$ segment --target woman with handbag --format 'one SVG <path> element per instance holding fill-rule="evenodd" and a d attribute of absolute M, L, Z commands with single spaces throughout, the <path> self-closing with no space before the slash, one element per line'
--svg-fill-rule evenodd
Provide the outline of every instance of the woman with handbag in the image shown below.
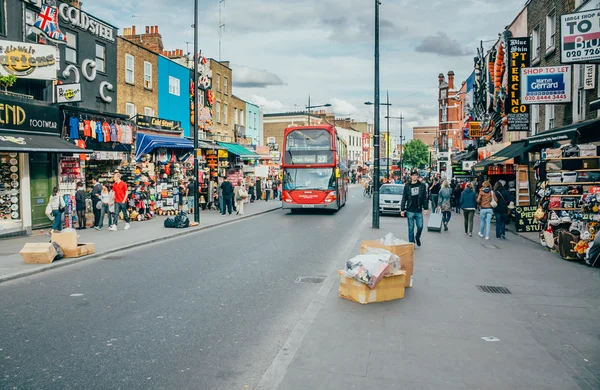
<path fill-rule="evenodd" d="M 108 222 L 109 230 L 113 226 L 114 222 L 113 223 L 114 213 L 114 193 L 105 185 L 103 185 L 101 193 L 101 203 L 100 201 L 101 209 L 98 230 L 101 230 L 103 227 L 104 221 L 104 217 L 107 213 L 108 217 Z"/>
<path fill-rule="evenodd" d="M 438 203 L 443 215 L 442 221 L 444 226 L 444 231 L 448 231 L 448 224 L 451 218 L 452 205 L 451 201 L 452 195 L 452 190 L 449 186 L 447 180 L 444 180 L 441 186 L 441 188 L 438 194 Z"/>
<path fill-rule="evenodd" d="M 480 210 L 480 227 L 479 236 L 483 238 L 485 232 L 485 239 L 489 241 L 489 237 L 491 226 L 491 221 L 494 210 L 493 210 L 497 205 L 497 201 L 496 201 L 489 181 L 485 181 L 482 185 L 482 187 L 477 198 L 477 202 L 479 206 Z"/>
<path fill-rule="evenodd" d="M 234 196 L 236 208 L 236 212 L 239 216 L 244 214 L 244 203 L 245 201 L 248 197 L 248 193 L 245 189 L 243 185 L 243 182 L 240 180 L 234 190 Z"/>
<path fill-rule="evenodd" d="M 60 232 L 62 229 L 62 214 L 65 210 L 66 206 L 63 197 L 59 193 L 58 187 L 54 187 L 46 209 L 46 214 L 53 217 L 53 224 L 50 233 L 52 233 L 55 231 Z"/>

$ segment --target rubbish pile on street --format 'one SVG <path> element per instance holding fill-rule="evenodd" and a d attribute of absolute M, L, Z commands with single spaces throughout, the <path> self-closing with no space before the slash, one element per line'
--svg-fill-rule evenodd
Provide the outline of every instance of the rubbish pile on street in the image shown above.
<path fill-rule="evenodd" d="M 361 242 L 361 254 L 347 261 L 344 270 L 339 270 L 340 280 L 340 286 L 339 293 L 341 297 L 363 304 L 393 300 L 404 298 L 405 287 L 411 287 L 414 264 L 414 244 L 398 239 L 391 232 L 379 240 L 365 241 Z"/>
<path fill-rule="evenodd" d="M 46 264 L 62 258 L 77 258 L 95 253 L 95 244 L 91 243 L 79 243 L 77 232 L 72 227 L 59 232 L 53 232 L 49 243 L 27 243 L 20 252 L 25 263 L 40 264 Z"/>

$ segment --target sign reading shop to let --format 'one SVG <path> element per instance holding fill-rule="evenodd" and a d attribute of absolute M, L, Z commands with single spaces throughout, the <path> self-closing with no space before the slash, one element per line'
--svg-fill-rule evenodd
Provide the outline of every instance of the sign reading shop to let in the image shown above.
<path fill-rule="evenodd" d="M 529 107 L 521 102 L 521 69 L 530 66 L 530 37 L 523 37 L 521 38 L 510 38 L 508 41 L 509 70 L 508 93 L 506 105 L 507 121 L 507 131 L 529 131 L 530 121 Z"/>
<path fill-rule="evenodd" d="M 168 120 L 159 118 L 142 115 L 136 115 L 136 122 L 138 126 L 143 128 L 160 130 L 181 131 L 181 121 Z"/>
<path fill-rule="evenodd" d="M 561 63 L 571 63 L 600 62 L 600 9 L 561 15 Z"/>
<path fill-rule="evenodd" d="M 545 104 L 566 103 L 571 102 L 571 65 L 564 65 L 562 66 L 553 66 L 525 68 L 521 68 L 521 100 L 523 104 Z"/>

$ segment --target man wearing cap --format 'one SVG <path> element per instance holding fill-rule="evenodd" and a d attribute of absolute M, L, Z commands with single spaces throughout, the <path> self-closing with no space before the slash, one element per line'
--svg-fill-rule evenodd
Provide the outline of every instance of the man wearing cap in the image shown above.
<path fill-rule="evenodd" d="M 402 216 L 407 216 L 409 241 L 416 244 L 417 246 L 421 246 L 421 240 L 420 240 L 424 224 L 423 213 L 427 214 L 428 204 L 426 194 L 426 188 L 425 184 L 419 181 L 419 173 L 416 169 L 411 172 L 411 181 L 404 186 L 404 191 L 401 204 Z M 417 228 L 416 236 L 415 237 L 414 226 L 416 222 Z"/>

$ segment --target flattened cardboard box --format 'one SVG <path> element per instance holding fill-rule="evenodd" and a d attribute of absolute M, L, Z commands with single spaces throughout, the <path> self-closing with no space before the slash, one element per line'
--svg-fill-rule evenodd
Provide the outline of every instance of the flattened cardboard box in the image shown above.
<path fill-rule="evenodd" d="M 76 258 L 88 255 L 95 253 L 95 244 L 91 243 L 87 243 L 89 244 L 80 244 L 74 249 L 63 249 L 66 258 Z"/>
<path fill-rule="evenodd" d="M 20 252 L 21 255 L 25 263 L 36 264 L 45 264 L 52 263 L 55 258 L 57 254 L 55 247 L 50 243 L 27 243 Z"/>
<path fill-rule="evenodd" d="M 379 248 L 387 250 L 400 258 L 401 269 L 406 271 L 406 282 L 405 287 L 412 287 L 412 278 L 414 270 L 414 244 L 410 243 L 389 246 L 383 245 L 379 240 L 361 241 L 361 254 L 367 253 L 367 248 Z"/>

